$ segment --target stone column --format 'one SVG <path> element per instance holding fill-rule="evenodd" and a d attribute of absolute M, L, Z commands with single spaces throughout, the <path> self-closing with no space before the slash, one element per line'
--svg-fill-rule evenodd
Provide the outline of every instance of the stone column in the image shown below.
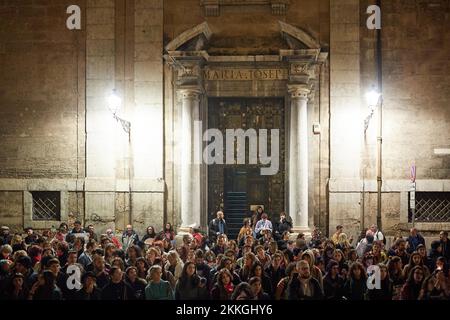
<path fill-rule="evenodd" d="M 182 104 L 182 120 L 181 145 L 181 221 L 181 226 L 180 231 L 189 231 L 189 227 L 200 225 L 201 203 L 200 180 L 200 165 L 196 156 L 196 152 L 199 152 L 197 146 L 201 146 L 201 135 L 195 131 L 194 122 L 199 120 L 200 97 L 201 91 L 198 87 L 181 87 L 178 92 L 181 96 Z"/>
<path fill-rule="evenodd" d="M 289 166 L 289 213 L 293 220 L 294 231 L 306 233 L 310 231 L 309 226 L 308 203 L 308 114 L 307 110 L 308 100 L 308 95 L 310 92 L 309 86 L 305 85 L 289 85 L 288 90 L 291 98 L 290 119 Z"/>

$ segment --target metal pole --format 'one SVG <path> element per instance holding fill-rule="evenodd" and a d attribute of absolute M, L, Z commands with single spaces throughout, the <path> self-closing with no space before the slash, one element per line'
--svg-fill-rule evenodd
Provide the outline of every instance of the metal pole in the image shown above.
<path fill-rule="evenodd" d="M 129 138 L 128 145 L 128 158 L 129 158 L 128 162 L 128 166 L 129 192 L 129 218 L 128 216 L 129 224 L 132 225 L 133 224 L 132 217 L 132 165 L 131 165 L 133 161 L 132 158 L 132 150 L 131 145 L 132 147 L 131 136 L 131 122 L 129 126 L 128 137 Z"/>
<path fill-rule="evenodd" d="M 382 204 L 381 200 L 382 192 L 382 132 L 382 114 L 383 104 L 382 71 L 382 44 L 381 29 L 377 29 L 377 56 L 378 88 L 380 95 L 379 103 L 378 108 L 378 121 L 377 154 L 378 159 L 377 164 L 378 168 L 377 173 L 377 222 L 378 228 L 382 230 L 382 221 L 381 208 Z M 377 0 L 377 4 L 381 9 L 381 0 Z"/>

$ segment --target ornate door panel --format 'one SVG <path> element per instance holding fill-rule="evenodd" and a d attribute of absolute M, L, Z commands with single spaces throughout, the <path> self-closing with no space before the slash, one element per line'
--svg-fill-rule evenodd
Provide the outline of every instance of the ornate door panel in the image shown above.
<path fill-rule="evenodd" d="M 285 156 L 285 113 L 284 100 L 277 98 L 210 98 L 208 105 L 208 127 L 220 129 L 225 139 L 225 129 L 254 129 L 259 133 L 258 129 L 279 129 L 280 135 L 279 145 L 280 149 L 279 170 L 277 174 L 272 176 L 264 176 L 260 175 L 261 164 L 253 165 L 246 164 L 242 165 L 209 165 L 208 170 L 208 211 L 212 217 L 216 211 L 223 208 L 226 192 L 241 192 L 244 186 L 249 206 L 253 204 L 265 205 L 266 211 L 275 217 L 285 209 L 284 198 Z M 249 144 L 247 139 L 246 144 L 246 162 L 248 164 Z M 268 143 L 270 147 L 270 132 L 268 132 Z M 271 148 L 267 151 L 271 154 Z M 227 145 L 224 140 L 224 147 Z"/>

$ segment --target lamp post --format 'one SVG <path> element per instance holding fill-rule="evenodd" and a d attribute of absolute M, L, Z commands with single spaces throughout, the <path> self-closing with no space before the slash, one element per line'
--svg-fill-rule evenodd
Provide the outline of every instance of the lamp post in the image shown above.
<path fill-rule="evenodd" d="M 112 114 L 114 119 L 121 124 L 122 128 L 128 135 L 128 176 L 129 198 L 129 209 L 128 224 L 132 224 L 132 187 L 131 183 L 132 175 L 132 171 L 131 164 L 132 160 L 131 139 L 131 122 L 120 117 L 118 114 L 122 105 L 122 99 L 117 93 L 116 89 L 113 89 L 109 96 L 107 97 L 108 107 Z"/>
<path fill-rule="evenodd" d="M 380 92 L 372 90 L 366 94 L 366 99 L 368 103 L 370 110 L 370 114 L 366 118 L 364 122 L 364 133 L 366 134 L 371 119 L 376 111 L 378 111 L 377 140 L 377 224 L 378 228 L 381 228 L 382 219 L 381 214 L 381 208 L 382 178 L 382 114 L 383 98 Z"/>

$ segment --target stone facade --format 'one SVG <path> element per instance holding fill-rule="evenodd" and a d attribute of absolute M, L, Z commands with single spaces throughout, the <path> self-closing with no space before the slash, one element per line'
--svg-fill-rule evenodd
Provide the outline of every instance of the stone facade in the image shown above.
<path fill-rule="evenodd" d="M 0 1 L 0 222 L 18 229 L 31 225 L 39 228 L 57 225 L 59 221 L 37 222 L 31 219 L 30 191 L 60 191 L 62 200 L 61 217 L 70 222 L 79 219 L 96 225 L 99 232 L 111 227 L 121 231 L 130 221 L 141 233 L 148 224 L 160 229 L 165 221 L 183 226 L 183 203 L 192 196 L 184 190 L 183 143 L 183 110 L 197 108 L 197 119 L 208 119 L 208 97 L 277 97 L 285 100 L 287 137 L 293 132 L 292 116 L 297 117 L 308 136 L 301 144 L 300 150 L 307 150 L 307 157 L 287 155 L 299 168 L 285 174 L 286 211 L 291 211 L 289 206 L 298 208 L 298 227 L 319 227 L 325 232 L 332 232 L 336 224 L 345 224 L 348 233 L 357 235 L 361 228 L 377 222 L 376 115 L 364 136 L 363 120 L 369 112 L 363 96 L 376 82 L 376 31 L 366 29 L 366 8 L 372 2 L 364 0 L 315 0 L 261 1 L 140 0 L 8 1 Z M 450 191 L 450 155 L 435 154 L 435 149 L 450 148 L 449 123 L 450 72 L 449 1 L 412 1 L 391 0 L 382 2 L 383 99 L 382 229 L 391 234 L 408 228 L 409 166 L 414 162 L 417 167 L 417 191 Z M 204 78 L 204 68 L 259 69 L 283 69 L 287 76 L 269 81 L 257 78 L 246 81 Z M 188 183 L 196 187 L 195 216 L 188 215 L 189 222 L 205 227 L 210 214 L 207 210 L 207 168 L 201 165 Z M 124 101 L 119 116 L 131 122 L 131 134 L 126 133 L 108 109 L 106 97 L 114 88 Z M 79 5 L 82 12 L 82 30 L 66 29 L 66 7 Z M 288 86 L 308 84 L 311 93 L 303 98 L 306 104 L 295 104 L 298 98 Z M 422 224 L 418 227 L 430 233 L 442 228 L 449 229 L 450 224 Z M 289 201 L 289 191 L 303 195 L 298 202 Z M 307 114 L 292 113 L 295 107 L 307 109 Z M 197 99 L 190 100 L 193 80 Z M 313 125 L 320 125 L 320 134 L 312 134 Z M 300 175 L 307 178 L 300 183 L 291 185 Z M 308 218 L 302 220 L 304 209 Z"/>

